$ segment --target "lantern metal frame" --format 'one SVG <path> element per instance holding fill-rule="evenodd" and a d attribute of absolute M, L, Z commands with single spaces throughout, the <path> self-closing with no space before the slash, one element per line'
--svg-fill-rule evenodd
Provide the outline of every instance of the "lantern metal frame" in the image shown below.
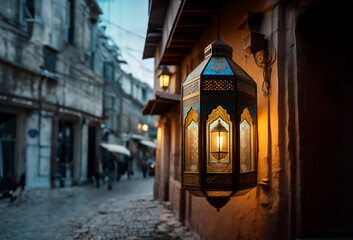
<path fill-rule="evenodd" d="M 255 81 L 238 65 L 232 59 L 232 48 L 219 39 L 209 45 L 205 50 L 205 58 L 187 77 L 183 82 L 181 88 L 182 96 L 181 111 L 182 133 L 182 188 L 189 191 L 193 195 L 207 198 L 208 202 L 218 210 L 226 204 L 231 196 L 244 194 L 257 185 L 257 86 Z M 207 121 L 209 117 L 220 106 L 225 111 L 224 115 L 228 115 L 231 124 L 230 139 L 228 150 L 232 162 L 231 168 L 226 170 L 229 172 L 213 173 L 207 171 L 208 151 L 208 132 Z M 254 162 L 255 170 L 244 173 L 240 173 L 240 130 L 241 116 L 244 109 L 248 109 L 252 118 L 252 140 L 250 149 Z M 186 156 L 186 151 L 190 151 L 191 147 L 186 148 L 186 131 L 188 126 L 185 121 L 190 118 L 188 113 L 192 114 L 192 119 L 197 119 L 198 133 L 197 153 L 193 152 L 193 157 L 197 155 L 198 167 L 197 172 L 185 172 Z"/>

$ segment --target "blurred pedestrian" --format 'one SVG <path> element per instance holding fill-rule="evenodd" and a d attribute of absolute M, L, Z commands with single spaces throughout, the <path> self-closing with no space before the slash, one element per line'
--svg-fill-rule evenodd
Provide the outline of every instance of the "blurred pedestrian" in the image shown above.
<path fill-rule="evenodd" d="M 146 178 L 147 168 L 148 170 L 147 159 L 147 158 L 148 157 L 144 156 L 141 161 L 141 165 L 143 174 L 143 177 Z"/>
<path fill-rule="evenodd" d="M 147 166 L 147 176 L 151 176 L 151 174 L 150 169 L 151 171 L 151 165 L 155 164 L 154 163 L 153 159 L 148 155 L 148 158 L 146 162 Z"/>
<path fill-rule="evenodd" d="M 133 173 L 132 158 L 130 157 L 131 156 L 127 157 L 127 163 L 128 179 L 130 180 L 132 175 L 135 173 Z"/>
<path fill-rule="evenodd" d="M 108 190 L 111 190 L 112 188 L 113 181 L 115 169 L 116 161 L 117 163 L 117 158 L 113 155 L 111 154 L 109 159 L 107 167 L 108 169 Z"/>
<path fill-rule="evenodd" d="M 126 170 L 127 170 L 127 165 L 126 160 L 124 156 L 120 156 L 118 159 L 117 164 L 118 165 L 117 170 L 117 181 L 120 181 L 120 178 L 124 175 Z"/>
<path fill-rule="evenodd" d="M 102 179 L 104 183 L 103 172 L 103 170 L 101 158 L 97 158 L 97 160 L 95 169 L 95 173 L 96 185 L 98 189 L 100 186 L 100 179 Z"/>

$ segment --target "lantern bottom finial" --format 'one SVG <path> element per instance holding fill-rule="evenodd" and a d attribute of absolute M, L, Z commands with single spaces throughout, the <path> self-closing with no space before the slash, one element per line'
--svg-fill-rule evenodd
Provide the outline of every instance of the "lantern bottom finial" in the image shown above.
<path fill-rule="evenodd" d="M 207 201 L 214 207 L 219 211 L 219 209 L 226 205 L 230 199 L 229 197 L 207 197 Z"/>

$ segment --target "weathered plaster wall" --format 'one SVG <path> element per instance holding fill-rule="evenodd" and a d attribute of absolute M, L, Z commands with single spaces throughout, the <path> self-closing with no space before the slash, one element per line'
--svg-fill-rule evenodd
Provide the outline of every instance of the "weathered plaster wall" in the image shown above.
<path fill-rule="evenodd" d="M 256 1 L 238 3 L 233 1 L 224 1 L 221 7 L 221 39 L 233 48 L 233 60 L 239 64 L 258 84 L 258 136 L 259 140 L 258 153 L 258 182 L 267 177 L 271 184 L 270 190 L 265 190 L 258 186 L 254 188 L 245 195 L 231 198 L 230 202 L 218 212 L 203 198 L 194 197 L 187 193 L 186 198 L 186 221 L 193 227 L 206 239 L 288 239 L 288 217 L 281 218 L 282 223 L 278 225 L 279 214 L 286 214 L 281 212 L 282 206 L 286 206 L 287 202 L 282 201 L 279 186 L 287 178 L 282 178 L 282 163 L 280 157 L 280 147 L 282 141 L 279 137 L 279 89 L 277 63 L 272 66 L 271 88 L 269 97 L 263 95 L 261 84 L 263 80 L 262 70 L 255 63 L 252 55 L 246 54 L 242 48 L 242 32 L 239 28 L 247 16 L 247 12 L 264 12 L 264 17 L 260 31 L 268 38 L 272 35 L 273 46 L 277 49 L 278 29 L 278 17 L 279 7 L 274 5 L 270 2 Z M 191 60 L 199 63 L 199 56 L 207 45 L 217 38 L 216 18 L 213 23 L 201 38 L 190 54 L 182 62 L 181 69 L 183 79 L 187 76 L 188 70 L 197 67 L 191 65 Z"/>
<path fill-rule="evenodd" d="M 74 47 L 65 41 L 66 0 L 51 1 L 35 0 L 35 21 L 19 23 L 19 5 L 7 3 L 2 6 L 0 13 L 10 17 L 0 23 L 1 34 L 0 39 L 0 91 L 1 111 L 16 113 L 17 120 L 16 159 L 16 172 L 17 176 L 26 171 L 27 187 L 50 186 L 50 178 L 56 158 L 56 143 L 52 143 L 53 137 L 53 117 L 61 118 L 74 117 L 75 121 L 75 132 L 80 134 L 80 124 L 84 117 L 96 120 L 102 115 L 102 78 L 91 70 L 89 64 L 89 54 L 92 44 L 93 23 L 89 20 L 91 11 L 84 0 L 75 1 L 75 30 Z M 75 137 L 74 172 L 76 182 L 84 172 L 81 168 L 87 159 L 82 151 L 85 139 Z M 53 78 L 43 77 L 41 68 L 44 64 L 44 49 L 45 45 L 57 51 Z M 40 135 L 32 138 L 28 137 L 28 130 L 39 130 Z"/>
<path fill-rule="evenodd" d="M 258 182 L 267 177 L 270 181 L 270 189 L 266 190 L 259 186 L 242 196 L 233 197 L 229 203 L 218 212 L 203 198 L 194 197 L 188 192 L 184 195 L 178 188 L 179 184 L 175 174 L 175 165 L 169 168 L 169 198 L 173 209 L 185 215 L 186 222 L 198 231 L 204 239 L 283 239 L 317 237 L 350 237 L 352 233 L 352 193 L 349 189 L 352 181 L 352 120 L 352 94 L 351 69 L 352 37 L 348 30 L 351 24 L 350 11 L 352 3 L 333 4 L 329 1 L 299 1 L 294 3 L 290 1 L 281 2 L 267 1 L 238 1 L 224 0 L 221 9 L 221 39 L 234 48 L 233 58 L 258 84 Z M 260 30 L 272 44 L 277 60 L 272 66 L 270 96 L 265 96 L 262 91 L 263 72 L 254 62 L 253 56 L 245 53 L 242 48 L 242 33 L 239 27 L 246 18 L 248 12 L 264 12 L 264 19 Z M 190 54 L 186 56 L 180 67 L 181 82 L 198 63 L 205 47 L 217 38 L 217 20 L 213 18 L 213 23 L 195 46 Z M 163 138 L 159 137 L 157 152 L 158 173 L 155 185 L 159 189 L 163 189 L 161 179 L 165 173 L 162 167 L 165 161 L 181 161 L 162 155 L 164 145 L 162 143 Z M 163 50 L 157 48 L 154 59 L 159 63 L 159 56 Z M 179 141 L 181 136 L 171 134 L 172 141 Z M 161 126 L 158 136 L 165 136 Z M 162 200 L 159 191 L 154 193 Z M 171 21 L 167 16 L 166 27 Z M 178 205 L 178 201 L 183 202 L 185 198 L 185 204 Z M 159 88 L 155 80 L 155 90 Z"/>

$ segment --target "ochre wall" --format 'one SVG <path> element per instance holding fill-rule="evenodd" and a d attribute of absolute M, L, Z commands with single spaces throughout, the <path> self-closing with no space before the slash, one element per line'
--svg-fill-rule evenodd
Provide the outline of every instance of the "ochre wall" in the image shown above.
<path fill-rule="evenodd" d="M 233 48 L 233 60 L 239 64 L 258 84 L 258 136 L 259 140 L 258 163 L 258 181 L 269 177 L 271 184 L 270 190 L 265 190 L 258 186 L 243 196 L 232 197 L 229 203 L 218 212 L 203 198 L 194 197 L 187 193 L 185 205 L 186 209 L 186 222 L 198 231 L 204 239 L 286 239 L 288 231 L 288 217 L 283 218 L 283 224 L 278 224 L 279 215 L 281 210 L 287 203 L 281 201 L 279 189 L 280 181 L 286 181 L 286 178 L 280 177 L 281 172 L 280 151 L 278 105 L 278 83 L 277 62 L 272 66 L 271 93 L 269 97 L 265 96 L 262 91 L 263 74 L 262 69 L 255 64 L 253 56 L 244 52 L 242 46 L 242 32 L 239 27 L 247 17 L 247 12 L 264 12 L 265 14 L 260 31 L 268 37 L 273 33 L 273 45 L 277 49 L 279 6 L 272 10 L 270 5 L 266 5 L 263 1 L 254 1 L 250 3 L 230 1 L 224 1 L 221 7 L 221 39 Z M 205 47 L 217 38 L 217 19 L 213 18 L 213 23 L 190 53 L 181 64 L 182 75 L 184 79 L 190 70 L 198 65 L 191 66 L 191 60 L 198 61 Z"/>
<path fill-rule="evenodd" d="M 350 16 L 351 3 L 339 4 L 325 3 L 325 1 L 282 1 L 278 3 L 270 1 L 239 1 L 223 0 L 221 7 L 221 39 L 233 48 L 233 59 L 257 82 L 258 130 L 258 182 L 265 178 L 269 179 L 271 187 L 267 190 L 258 185 L 245 195 L 231 198 L 230 202 L 218 212 L 203 198 L 194 197 L 190 193 L 180 190 L 180 182 L 175 179 L 175 168 L 170 169 L 169 188 L 169 197 L 172 209 L 179 213 L 180 218 L 197 231 L 203 239 L 285 239 L 315 237 L 337 237 L 352 236 L 353 222 L 352 192 L 351 188 L 353 163 L 352 159 L 353 133 L 352 124 L 353 118 L 352 75 L 352 35 L 348 30 L 352 24 Z M 239 27 L 247 17 L 247 12 L 263 12 L 264 16 L 260 31 L 269 39 L 277 60 L 272 66 L 270 96 L 265 96 L 262 91 L 263 71 L 255 63 L 252 55 L 245 53 L 242 48 L 242 32 Z M 217 20 L 215 16 L 212 23 L 194 47 L 191 53 L 185 57 L 177 71 L 179 84 L 200 61 L 205 47 L 217 38 Z M 175 135 L 171 142 L 180 142 L 180 136 Z M 181 120 L 176 116 L 170 116 L 176 122 Z M 181 157 L 172 160 L 181 162 Z M 169 157 L 160 161 L 170 161 Z"/>

